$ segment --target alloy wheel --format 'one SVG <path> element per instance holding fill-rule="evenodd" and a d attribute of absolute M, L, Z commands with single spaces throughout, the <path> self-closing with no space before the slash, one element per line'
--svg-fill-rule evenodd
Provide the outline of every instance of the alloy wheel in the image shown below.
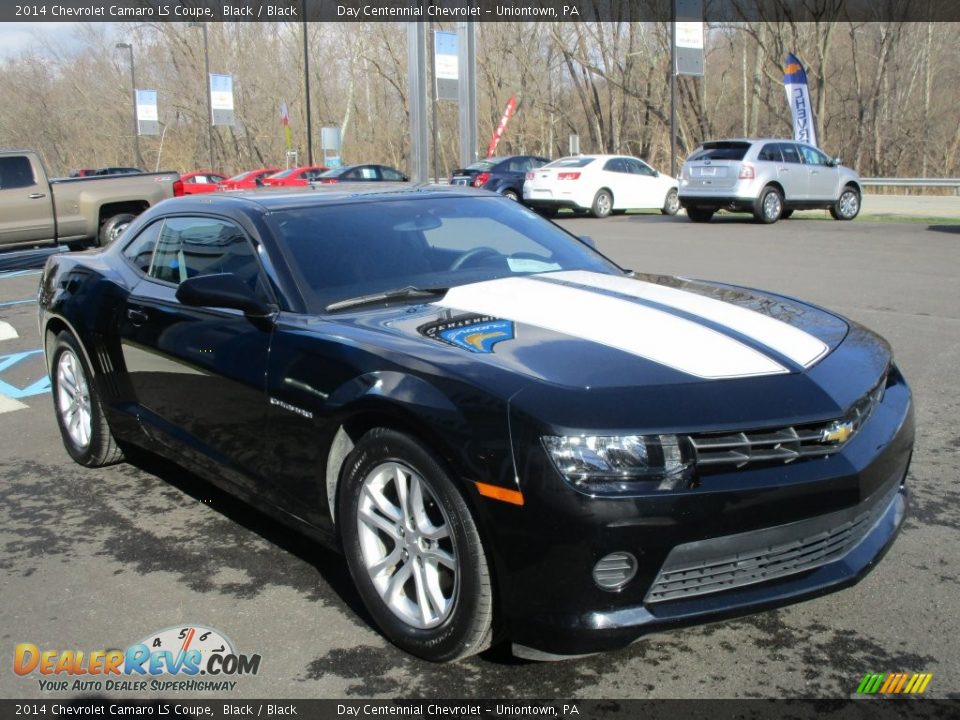
<path fill-rule="evenodd" d="M 376 467 L 363 479 L 357 511 L 357 526 L 363 563 L 371 581 L 385 604 L 402 621 L 416 628 L 427 629 L 437 627 L 449 617 L 456 603 L 459 580 L 459 569 L 448 517 L 421 475 L 406 465 L 389 461 Z"/>
<path fill-rule="evenodd" d="M 65 350 L 60 356 L 57 366 L 57 394 L 58 408 L 64 426 L 73 442 L 80 448 L 85 448 L 90 444 L 92 429 L 92 409 L 88 385 L 78 358 L 71 350 Z"/>

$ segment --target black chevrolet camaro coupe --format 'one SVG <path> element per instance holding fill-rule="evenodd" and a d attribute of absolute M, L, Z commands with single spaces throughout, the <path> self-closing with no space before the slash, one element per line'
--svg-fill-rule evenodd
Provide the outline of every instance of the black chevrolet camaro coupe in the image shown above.
<path fill-rule="evenodd" d="M 436 661 L 455 660 L 507 639 L 518 656 L 543 659 L 619 648 L 651 631 L 774 607 L 848 586 L 866 574 L 889 546 L 903 519 L 914 430 L 910 391 L 882 338 L 825 310 L 764 291 L 625 271 L 567 232 L 517 203 L 468 188 L 371 189 L 168 199 L 137 218 L 116 243 L 102 250 L 54 256 L 47 263 L 39 290 L 40 323 L 52 382 L 55 412 L 68 454 L 87 467 L 117 462 L 131 445 L 165 455 L 321 541 L 341 548 L 364 603 L 386 637 L 411 653 Z"/>

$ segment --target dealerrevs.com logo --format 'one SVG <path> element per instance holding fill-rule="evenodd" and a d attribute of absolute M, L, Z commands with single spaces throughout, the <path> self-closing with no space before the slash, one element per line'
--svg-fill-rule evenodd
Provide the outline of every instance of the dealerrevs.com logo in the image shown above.
<path fill-rule="evenodd" d="M 206 626 L 194 624 L 167 628 L 151 634 L 124 650 L 116 649 L 87 651 L 75 650 L 40 649 L 35 643 L 20 643 L 16 645 L 14 655 L 14 672 L 19 676 L 37 676 L 40 691 L 116 691 L 125 692 L 162 691 L 231 691 L 237 686 L 234 676 L 257 675 L 261 659 L 259 654 L 238 654 L 227 637 L 217 630 Z"/>

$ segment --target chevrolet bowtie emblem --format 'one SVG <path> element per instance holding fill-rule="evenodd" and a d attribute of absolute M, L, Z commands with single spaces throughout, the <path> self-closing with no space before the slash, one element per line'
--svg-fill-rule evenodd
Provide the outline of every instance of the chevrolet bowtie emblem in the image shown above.
<path fill-rule="evenodd" d="M 843 422 L 836 422 L 821 431 L 821 442 L 830 442 L 841 443 L 846 442 L 853 433 L 853 427 L 851 422 L 847 421 Z"/>

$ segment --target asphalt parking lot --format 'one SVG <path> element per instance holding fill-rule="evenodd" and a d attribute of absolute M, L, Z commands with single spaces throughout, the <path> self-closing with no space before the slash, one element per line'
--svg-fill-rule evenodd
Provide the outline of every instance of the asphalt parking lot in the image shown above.
<path fill-rule="evenodd" d="M 616 653 L 557 663 L 525 663 L 498 649 L 455 665 L 434 666 L 399 652 L 377 633 L 361 606 L 341 557 L 306 541 L 179 468 L 148 458 L 95 471 L 72 464 L 60 444 L 39 347 L 34 298 L 39 270 L 0 272 L 0 339 L 0 367 L 0 536 L 3 601 L 0 605 L 0 650 L 9 669 L 16 643 L 85 651 L 126 647 L 163 628 L 196 622 L 222 631 L 239 651 L 263 656 L 258 675 L 240 678 L 230 697 L 429 697 L 570 698 L 852 697 L 865 672 L 932 672 L 928 697 L 960 697 L 960 486 L 960 226 L 795 220 L 762 227 L 740 219 L 723 219 L 706 226 L 658 216 L 622 216 L 599 221 L 582 218 L 561 220 L 571 231 L 592 236 L 599 249 L 626 267 L 768 288 L 830 307 L 886 336 L 915 394 L 918 434 L 911 475 L 911 508 L 900 537 L 875 571 L 854 588 L 781 610 L 650 637 Z M 0 673 L 0 698 L 69 697 L 41 690 L 37 678 Z"/>

